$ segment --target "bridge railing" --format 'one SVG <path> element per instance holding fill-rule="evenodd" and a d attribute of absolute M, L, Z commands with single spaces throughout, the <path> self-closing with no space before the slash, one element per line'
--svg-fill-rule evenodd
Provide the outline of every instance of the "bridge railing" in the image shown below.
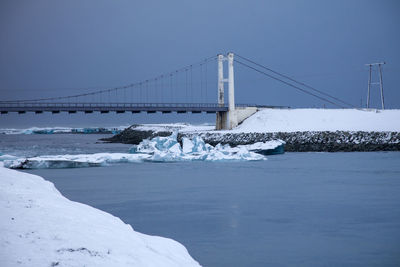
<path fill-rule="evenodd" d="M 52 103 L 46 102 L 0 102 L 0 107 L 62 107 L 94 107 L 120 107 L 124 108 L 141 107 L 197 107 L 218 107 L 218 104 L 212 103 L 123 103 L 119 102 L 113 103 L 85 103 L 81 102 L 73 103 L 66 103 L 56 102 Z"/>
<path fill-rule="evenodd" d="M 128 103 L 130 102 L 124 103 L 119 102 L 111 103 L 106 103 L 78 102 L 74 103 L 64 102 L 0 102 L 0 106 L 3 107 L 102 107 L 106 106 L 115 107 L 218 107 L 219 105 L 215 103 Z M 253 103 L 251 104 L 236 104 L 235 107 L 251 107 L 280 108 L 288 108 L 284 106 L 280 106 L 262 105 Z"/>

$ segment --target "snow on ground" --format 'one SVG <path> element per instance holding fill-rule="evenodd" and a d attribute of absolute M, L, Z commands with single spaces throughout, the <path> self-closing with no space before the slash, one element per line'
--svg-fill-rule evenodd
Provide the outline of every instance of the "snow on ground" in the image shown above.
<path fill-rule="evenodd" d="M 264 109 L 259 111 L 247 119 L 240 125 L 229 132 L 284 132 L 307 131 L 395 131 L 400 132 L 400 110 L 385 110 L 331 109 Z"/>
<path fill-rule="evenodd" d="M 137 130 L 148 131 L 160 132 L 161 131 L 169 131 L 176 132 L 174 131 L 185 132 L 208 131 L 211 131 L 215 129 L 215 125 L 207 124 L 193 125 L 185 123 L 172 123 L 170 124 L 149 124 L 133 125 L 133 129 Z"/>
<path fill-rule="evenodd" d="M 59 193 L 53 184 L 38 176 L 7 169 L 0 166 L 0 266 L 125 266 L 200 266 L 197 262 L 191 258 L 184 246 L 175 241 L 170 239 L 142 234 L 134 231 L 131 226 L 124 223 L 118 218 L 107 213 L 89 206 L 68 200 Z"/>

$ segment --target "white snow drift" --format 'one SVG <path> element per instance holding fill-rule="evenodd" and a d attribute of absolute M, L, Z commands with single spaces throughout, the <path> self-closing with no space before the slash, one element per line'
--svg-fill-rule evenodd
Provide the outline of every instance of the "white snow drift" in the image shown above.
<path fill-rule="evenodd" d="M 344 109 L 263 109 L 245 120 L 242 124 L 235 128 L 232 132 L 284 132 L 307 131 L 392 131 L 396 132 L 400 131 L 400 110 L 372 110 Z"/>
<path fill-rule="evenodd" d="M 68 200 L 59 193 L 52 183 L 46 181 L 38 176 L 19 172 L 0 167 L 0 266 L 108 266 L 200 266 L 197 262 L 191 258 L 184 246 L 175 241 L 170 239 L 142 234 L 134 231 L 131 226 L 124 223 L 118 218 L 89 206 Z"/>

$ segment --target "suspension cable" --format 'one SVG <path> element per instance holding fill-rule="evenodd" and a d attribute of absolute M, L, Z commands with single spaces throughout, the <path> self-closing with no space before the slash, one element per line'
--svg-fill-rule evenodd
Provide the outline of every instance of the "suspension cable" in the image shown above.
<path fill-rule="evenodd" d="M 234 55 L 253 64 L 257 66 L 267 70 L 273 73 L 289 80 L 303 86 L 321 94 L 336 100 L 344 104 L 354 108 L 354 105 L 353 105 L 342 100 L 329 94 L 315 88 L 302 82 L 296 80 L 288 76 L 271 69 L 254 61 L 242 56 L 241 56 L 237 54 Z"/>
<path fill-rule="evenodd" d="M 80 94 L 65 96 L 53 97 L 33 99 L 10 100 L 4 100 L 0 101 L 0 103 L 31 102 L 66 99 L 72 98 L 85 97 L 91 95 L 104 93 L 108 93 L 110 98 L 110 95 L 111 91 L 117 91 L 129 88 L 137 87 L 138 86 L 142 83 L 152 81 L 156 81 L 161 78 L 169 75 L 175 73 L 187 71 L 188 68 L 192 68 L 193 66 L 197 66 L 211 60 L 215 60 L 218 56 L 211 56 L 199 62 L 193 64 L 187 65 L 184 67 L 177 69 L 173 71 L 156 76 L 152 78 L 122 86 L 95 91 L 95 92 Z"/>
<path fill-rule="evenodd" d="M 273 79 L 281 82 L 285 84 L 303 92 L 310 95 L 315 97 L 319 99 L 327 102 L 339 107 L 344 108 L 344 107 L 339 104 L 338 104 L 327 99 L 319 96 L 308 91 L 304 89 L 285 81 L 281 79 L 275 77 L 267 73 L 240 61 L 236 60 L 234 61 L 244 66 L 254 70 L 260 73 Z"/>

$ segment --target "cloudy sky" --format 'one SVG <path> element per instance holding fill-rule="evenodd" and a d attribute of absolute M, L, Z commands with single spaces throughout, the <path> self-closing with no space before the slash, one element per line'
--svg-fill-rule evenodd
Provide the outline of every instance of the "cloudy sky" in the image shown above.
<path fill-rule="evenodd" d="M 345 100 L 356 106 L 365 105 L 367 89 L 368 73 L 366 63 L 386 61 L 383 72 L 386 108 L 400 108 L 400 51 L 400 2 L 395 0 L 369 1 L 340 0 L 336 1 L 302 0 L 250 1 L 155 1 L 107 1 L 97 0 L 75 1 L 56 1 L 46 0 L 26 1 L 2 0 L 0 4 L 0 80 L 1 100 L 25 99 L 69 95 L 132 83 L 167 72 L 217 54 L 232 51 L 313 86 L 318 89 Z M 236 102 L 297 107 L 322 107 L 324 102 L 297 91 L 290 87 L 235 64 Z M 0 118 L 2 125 L 34 120 L 41 124 L 54 121 L 55 116 L 69 118 L 68 115 L 8 115 Z M 130 123 L 133 115 L 85 115 L 77 115 L 73 120 L 110 123 L 116 121 Z M 165 118 L 170 119 L 177 115 L 143 115 L 138 115 L 138 121 L 162 122 Z M 380 102 L 378 88 L 374 87 L 371 96 L 373 106 L 377 108 Z M 216 89 L 210 85 L 209 101 L 216 101 Z M 209 68 L 209 75 L 216 75 L 216 65 Z M 180 116 L 178 120 L 191 120 L 193 116 Z M 213 116 L 204 116 L 200 120 L 212 120 Z"/>

